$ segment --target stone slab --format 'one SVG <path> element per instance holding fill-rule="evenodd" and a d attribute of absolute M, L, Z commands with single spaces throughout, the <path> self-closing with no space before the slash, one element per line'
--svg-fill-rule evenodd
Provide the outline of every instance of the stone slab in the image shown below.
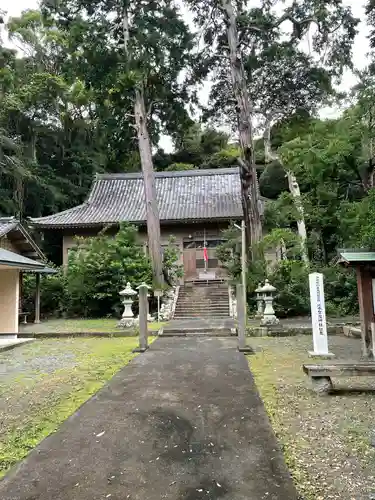
<path fill-rule="evenodd" d="M 236 338 L 158 338 L 147 352 L 137 357 L 61 426 L 59 430 L 46 439 L 0 482 L 0 498 L 6 500 L 143 500 L 297 500 L 297 494 L 258 393 L 245 356 L 237 351 Z"/>
<path fill-rule="evenodd" d="M 36 339 L 31 338 L 27 338 L 27 339 L 23 338 L 19 338 L 17 339 L 0 339 L 0 351 L 4 351 L 12 349 L 18 346 L 23 345 L 26 343 L 29 343 Z"/>

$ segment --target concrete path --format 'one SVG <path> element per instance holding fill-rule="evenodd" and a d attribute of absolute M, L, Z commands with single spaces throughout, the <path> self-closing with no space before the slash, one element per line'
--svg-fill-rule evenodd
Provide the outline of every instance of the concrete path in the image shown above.
<path fill-rule="evenodd" d="M 245 357 L 236 350 L 236 340 L 229 338 L 193 338 L 159 338 L 146 353 L 137 357 L 113 378 L 111 382 L 62 425 L 59 431 L 43 441 L 19 466 L 12 470 L 0 484 L 0 499 L 5 500 L 161 500 L 215 500 L 296 500 L 297 496 L 252 379 Z"/>

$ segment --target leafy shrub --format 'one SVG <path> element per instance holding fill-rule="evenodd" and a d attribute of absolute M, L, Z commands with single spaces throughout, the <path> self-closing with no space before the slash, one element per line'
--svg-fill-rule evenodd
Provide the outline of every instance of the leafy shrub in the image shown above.
<path fill-rule="evenodd" d="M 328 266 L 322 269 L 317 269 L 318 272 L 322 272 L 324 276 L 324 286 L 325 290 L 327 314 L 338 315 L 345 315 L 358 314 L 359 307 L 358 302 L 357 284 L 354 270 L 342 268 L 343 267 L 337 265 L 335 266 Z"/>
<path fill-rule="evenodd" d="M 300 261 L 285 260 L 279 262 L 268 275 L 268 279 L 277 289 L 277 294 L 274 306 L 276 312 L 280 317 L 293 316 L 310 315 L 311 311 L 309 284 L 308 274 L 312 272 L 321 272 L 324 277 L 324 289 L 327 315 L 338 315 L 356 314 L 358 311 L 358 303 L 356 281 L 354 273 L 349 270 L 342 269 L 339 265 L 334 265 L 323 267 L 318 265 L 307 267 Z"/>
<path fill-rule="evenodd" d="M 309 283 L 309 272 L 321 272 L 324 276 L 326 310 L 328 315 L 338 315 L 357 314 L 358 307 L 357 289 L 355 275 L 352 270 L 347 270 L 338 265 L 323 266 L 315 261 L 308 266 L 296 258 L 300 253 L 300 239 L 295 233 L 287 229 L 275 229 L 264 237 L 260 247 L 263 251 L 274 247 L 283 241 L 285 254 L 289 258 L 269 265 L 262 259 L 249 263 L 247 270 L 247 299 L 250 311 L 254 312 L 256 307 L 255 290 L 259 283 L 263 284 L 266 277 L 277 290 L 274 305 L 276 313 L 279 317 L 311 315 Z M 241 279 L 241 233 L 236 227 L 231 227 L 223 233 L 223 243 L 218 247 L 217 252 L 218 257 L 235 283 L 239 283 Z"/>
<path fill-rule="evenodd" d="M 277 263 L 268 277 L 272 285 L 276 287 L 277 291 L 277 297 L 275 301 L 274 306 L 277 315 L 281 317 L 290 316 L 302 316 L 310 313 L 310 306 L 309 283 L 308 277 L 309 271 L 301 261 L 289 260 L 284 260 Z"/>
<path fill-rule="evenodd" d="M 108 237 L 104 232 L 98 236 L 90 239 L 77 238 L 77 245 L 69 255 L 68 269 L 59 269 L 56 275 L 41 275 L 41 315 L 46 316 L 51 315 L 58 316 L 65 314 L 69 316 L 92 317 L 119 316 L 123 309 L 119 293 L 129 281 L 134 289 L 143 282 L 152 284 L 152 273 L 151 264 L 138 238 L 137 229 L 129 225 L 123 225 L 115 237 Z M 178 264 L 179 251 L 171 237 L 168 247 L 163 250 L 163 266 L 168 279 L 172 284 L 178 277 L 182 276 L 182 266 Z M 25 274 L 23 292 L 23 310 L 30 313 L 32 319 L 34 312 L 36 282 L 34 274 Z M 138 304 L 134 303 L 134 312 L 137 313 Z"/>
<path fill-rule="evenodd" d="M 103 233 L 89 240 L 77 241 L 77 249 L 70 254 L 66 277 L 68 298 L 67 307 L 68 315 L 77 315 L 87 317 L 101 317 L 114 314 L 118 315 L 122 307 L 119 292 L 129 281 L 133 288 L 144 282 L 152 283 L 152 272 L 150 262 L 137 238 L 137 231 L 135 227 L 124 224 L 113 238 L 109 237 Z"/>

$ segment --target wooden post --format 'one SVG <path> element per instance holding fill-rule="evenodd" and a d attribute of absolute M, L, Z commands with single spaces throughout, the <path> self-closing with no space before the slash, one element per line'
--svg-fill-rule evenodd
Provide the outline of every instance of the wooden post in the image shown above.
<path fill-rule="evenodd" d="M 241 352 L 246 352 L 251 353 L 253 352 L 252 348 L 246 345 L 246 304 L 244 298 L 244 292 L 242 284 L 237 284 L 236 287 L 237 311 L 238 333 L 238 350 Z"/>
<path fill-rule="evenodd" d="M 246 276 L 247 266 L 247 261 L 246 238 L 246 233 L 245 222 L 246 221 L 242 220 L 241 227 L 241 263 L 242 281 L 243 293 L 244 297 L 245 319 L 245 327 L 246 329 L 247 309 L 247 280 Z"/>
<path fill-rule="evenodd" d="M 371 274 L 364 266 L 359 265 L 356 267 L 357 277 L 358 299 L 359 303 L 361 327 L 362 352 L 362 356 L 366 358 L 370 357 L 370 345 L 371 343 L 369 330 L 371 325 L 371 320 L 373 316 L 372 284 Z"/>
<path fill-rule="evenodd" d="M 35 314 L 34 323 L 39 325 L 40 321 L 40 304 L 41 292 L 40 273 L 36 273 L 36 280 L 35 301 Z"/>
<path fill-rule="evenodd" d="M 23 312 L 23 299 L 22 301 L 23 293 L 23 273 L 22 270 L 19 274 L 19 294 L 18 307 L 18 311 L 19 313 Z"/>
<path fill-rule="evenodd" d="M 139 348 L 135 349 L 136 352 L 145 352 L 148 348 L 148 328 L 147 324 L 148 306 L 148 285 L 143 284 L 138 287 L 139 293 Z"/>

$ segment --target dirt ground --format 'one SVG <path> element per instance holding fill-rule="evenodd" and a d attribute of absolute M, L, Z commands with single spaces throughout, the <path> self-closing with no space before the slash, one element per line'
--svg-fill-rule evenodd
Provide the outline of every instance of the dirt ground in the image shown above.
<path fill-rule="evenodd" d="M 302 499 L 309 500 L 366 500 L 375 499 L 375 424 L 374 420 L 375 398 L 375 377 L 343 378 L 333 379 L 335 393 L 328 396 L 318 396 L 312 390 L 311 383 L 302 370 L 302 364 L 312 362 L 307 353 L 311 349 L 312 340 L 309 335 L 283 338 L 249 338 L 249 343 L 259 350 L 255 356 L 249 356 L 249 363 L 275 432 L 283 448 L 285 457 Z M 360 340 L 333 335 L 329 340 L 330 350 L 336 355 L 336 359 L 360 360 Z"/>
<path fill-rule="evenodd" d="M 66 338 L 41 340 L 0 353 L 0 476 L 11 466 L 21 459 L 45 437 L 52 432 L 69 416 L 134 356 L 131 351 L 139 344 L 137 338 L 89 338 L 81 339 Z"/>

